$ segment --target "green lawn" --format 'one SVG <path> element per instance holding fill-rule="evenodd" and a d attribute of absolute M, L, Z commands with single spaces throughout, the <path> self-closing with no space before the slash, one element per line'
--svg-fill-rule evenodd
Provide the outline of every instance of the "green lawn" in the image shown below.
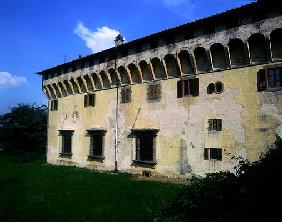
<path fill-rule="evenodd" d="M 125 174 L 114 175 L 109 173 L 101 173 L 85 169 L 81 169 L 70 167 L 47 165 L 41 155 L 9 155 L 0 153 L 0 221 L 8 222 L 13 221 L 41 222 L 48 221 L 53 222 L 108 221 L 128 221 L 132 222 L 145 221 L 152 221 L 159 209 L 164 206 L 167 202 L 175 197 L 183 185 L 167 184 L 150 181 L 135 181 L 132 176 Z"/>

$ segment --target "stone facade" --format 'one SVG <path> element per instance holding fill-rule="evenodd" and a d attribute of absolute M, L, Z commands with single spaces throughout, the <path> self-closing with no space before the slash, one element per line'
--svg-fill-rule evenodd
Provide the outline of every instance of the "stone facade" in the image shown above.
<path fill-rule="evenodd" d="M 222 170 L 233 170 L 239 158 L 245 158 L 254 162 L 275 139 L 275 134 L 282 135 L 281 121 L 282 99 L 282 49 L 282 19 L 280 7 L 268 7 L 261 3 L 254 3 L 215 16 L 168 30 L 98 53 L 40 72 L 43 77 L 43 90 L 49 99 L 47 159 L 49 163 L 71 165 L 100 170 L 114 170 L 117 163 L 117 170 L 133 173 L 184 177 L 193 174 L 201 175 Z M 259 8 L 265 8 L 264 16 L 258 19 L 250 15 Z M 95 147 L 101 147 L 100 155 L 93 155 Z M 67 153 L 62 151 L 66 145 L 71 146 Z M 67 131 L 70 141 L 64 140 Z M 237 23 L 229 27 L 235 20 Z M 129 92 L 121 92 L 127 88 Z M 213 30 L 209 30 L 212 24 Z M 139 135 L 150 135 L 144 137 Z"/>

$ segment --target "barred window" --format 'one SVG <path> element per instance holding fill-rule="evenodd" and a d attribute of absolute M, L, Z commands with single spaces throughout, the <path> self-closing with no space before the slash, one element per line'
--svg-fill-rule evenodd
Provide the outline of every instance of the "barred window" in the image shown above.
<path fill-rule="evenodd" d="M 74 131 L 72 130 L 62 130 L 61 129 L 60 134 L 62 138 L 62 145 L 60 155 L 62 157 L 71 157 L 72 153 L 72 136 Z"/>
<path fill-rule="evenodd" d="M 192 78 L 194 79 L 189 79 L 181 80 L 177 82 L 177 98 L 181 98 L 185 96 L 198 96 L 199 94 L 199 79 L 197 78 Z"/>
<path fill-rule="evenodd" d="M 220 148 L 205 148 L 204 151 L 204 159 L 207 160 L 217 160 L 221 161 L 222 159 L 222 149 Z"/>
<path fill-rule="evenodd" d="M 95 94 L 86 94 L 88 95 L 84 95 L 84 107 L 90 107 L 90 106 L 94 107 L 95 105 Z"/>
<path fill-rule="evenodd" d="M 129 103 L 131 100 L 131 88 L 129 87 L 122 87 L 121 90 L 121 103 Z"/>
<path fill-rule="evenodd" d="M 89 129 L 91 130 L 87 130 L 90 137 L 90 144 L 88 160 L 101 159 L 99 160 L 104 159 L 104 138 L 106 131 L 105 129 Z"/>
<path fill-rule="evenodd" d="M 135 129 L 137 130 L 133 130 L 134 136 L 135 134 L 136 144 L 136 152 L 135 159 L 133 162 L 137 164 L 144 164 L 155 165 L 156 163 L 156 138 L 158 130 L 156 129 Z"/>
<path fill-rule="evenodd" d="M 212 130 L 217 131 L 222 131 L 222 119 L 210 119 L 208 120 L 209 126 L 209 131 L 214 131 Z"/>
<path fill-rule="evenodd" d="M 58 109 L 58 100 L 51 100 L 50 103 L 50 110 L 53 111 L 57 111 Z"/>
<path fill-rule="evenodd" d="M 161 98 L 161 85 L 159 84 L 150 84 L 149 86 L 148 84 L 147 92 L 147 96 L 148 100 L 152 101 L 155 100 L 160 100 Z"/>

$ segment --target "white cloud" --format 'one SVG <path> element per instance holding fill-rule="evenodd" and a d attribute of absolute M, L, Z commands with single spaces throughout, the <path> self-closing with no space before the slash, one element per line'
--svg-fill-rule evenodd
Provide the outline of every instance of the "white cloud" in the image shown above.
<path fill-rule="evenodd" d="M 27 81 L 25 77 L 13 76 L 9 73 L 7 72 L 0 72 L 0 88 L 16 87 L 20 85 L 27 84 Z"/>
<path fill-rule="evenodd" d="M 120 33 L 116 30 L 110 28 L 106 26 L 99 28 L 98 27 L 96 31 L 93 31 L 88 28 L 81 22 L 80 21 L 74 31 L 74 33 L 78 35 L 81 39 L 85 41 L 87 47 L 92 50 L 93 53 L 97 52 L 110 48 L 114 46 L 114 38 Z"/>

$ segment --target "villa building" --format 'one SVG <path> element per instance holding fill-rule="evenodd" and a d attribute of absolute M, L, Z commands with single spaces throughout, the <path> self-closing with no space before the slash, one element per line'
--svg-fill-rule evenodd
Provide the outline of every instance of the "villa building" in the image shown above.
<path fill-rule="evenodd" d="M 201 175 L 222 170 L 233 170 L 239 158 L 245 158 L 254 162 L 275 140 L 275 134 L 282 135 L 282 12 L 281 5 L 268 1 L 259 1 L 232 10 L 144 37 L 97 53 L 68 62 L 40 72 L 43 90 L 49 100 L 47 157 L 48 163 L 77 166 L 100 170 L 117 170 L 136 174 L 184 177 L 192 174 Z"/>

